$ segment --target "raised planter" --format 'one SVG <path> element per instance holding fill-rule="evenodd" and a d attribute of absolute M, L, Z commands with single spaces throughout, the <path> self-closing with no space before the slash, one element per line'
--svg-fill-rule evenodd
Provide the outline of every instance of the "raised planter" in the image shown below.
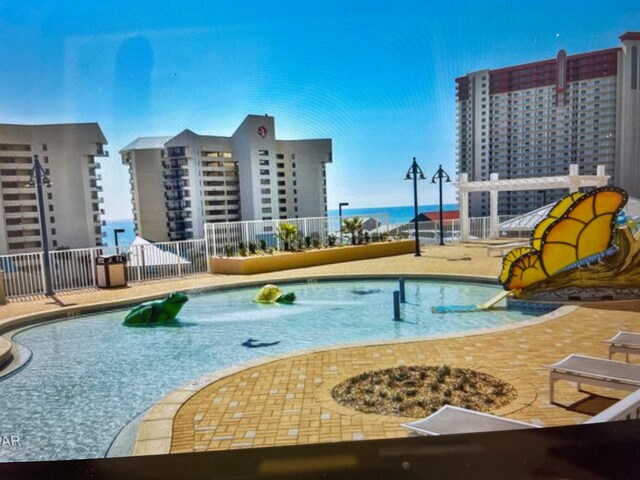
<path fill-rule="evenodd" d="M 209 257 L 209 269 L 211 273 L 244 275 L 307 267 L 328 264 L 413 253 L 415 248 L 415 242 L 411 240 L 400 240 L 389 242 L 373 243 L 365 245 L 335 247 L 323 249 L 270 255 L 243 257 Z"/>

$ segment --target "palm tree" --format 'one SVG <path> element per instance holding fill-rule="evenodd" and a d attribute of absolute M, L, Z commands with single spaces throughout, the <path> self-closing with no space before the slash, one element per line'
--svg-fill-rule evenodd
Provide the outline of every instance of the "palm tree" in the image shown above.
<path fill-rule="evenodd" d="M 280 240 L 284 243 L 284 250 L 287 251 L 291 249 L 291 243 L 297 238 L 298 232 L 298 228 L 296 224 L 283 223 L 278 227 L 277 231 L 277 235 Z"/>
<path fill-rule="evenodd" d="M 356 245 L 358 236 L 364 229 L 363 220 L 357 216 L 352 218 L 348 218 L 343 220 L 342 230 L 351 235 L 351 241 L 352 245 Z"/>

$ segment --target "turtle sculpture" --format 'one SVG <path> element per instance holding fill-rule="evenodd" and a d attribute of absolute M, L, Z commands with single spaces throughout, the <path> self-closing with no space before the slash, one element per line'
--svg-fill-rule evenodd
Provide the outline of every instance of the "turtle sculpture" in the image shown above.
<path fill-rule="evenodd" d="M 262 303 L 269 303 L 292 304 L 296 300 L 296 296 L 294 292 L 283 293 L 277 285 L 267 284 L 260 289 L 258 293 L 254 299 L 255 302 Z"/>
<path fill-rule="evenodd" d="M 188 297 L 184 294 L 179 292 L 172 292 L 165 299 L 143 303 L 133 308 L 127 315 L 124 321 L 124 325 L 134 326 L 141 325 L 159 325 L 166 324 L 174 320 L 180 311 L 183 305 L 188 301 Z"/>

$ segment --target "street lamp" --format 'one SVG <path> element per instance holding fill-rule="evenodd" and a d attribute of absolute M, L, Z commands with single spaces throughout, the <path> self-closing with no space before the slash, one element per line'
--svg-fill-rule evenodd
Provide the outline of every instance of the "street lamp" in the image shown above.
<path fill-rule="evenodd" d="M 118 238 L 118 234 L 125 233 L 125 229 L 121 228 L 118 228 L 114 229 L 114 236 L 115 240 L 116 254 L 119 254 L 119 250 L 118 245 L 119 247 Z"/>
<path fill-rule="evenodd" d="M 31 170 L 30 177 L 27 187 L 36 187 L 36 193 L 38 204 L 39 215 L 41 235 L 43 247 L 43 263 L 45 278 L 45 294 L 52 297 L 54 293 L 52 286 L 49 252 L 48 235 L 42 185 L 51 186 L 51 182 L 40 162 L 38 155 L 33 155 L 33 166 Z"/>
<path fill-rule="evenodd" d="M 340 202 L 339 205 L 339 226 L 340 240 L 340 244 L 344 243 L 343 242 L 342 228 L 342 208 L 343 206 L 347 206 L 350 204 L 347 202 Z"/>
<path fill-rule="evenodd" d="M 443 235 L 443 186 L 442 188 L 443 177 L 446 177 L 446 182 L 448 183 L 451 181 L 449 175 L 443 170 L 441 164 L 432 179 L 431 183 L 436 183 L 436 177 L 439 181 L 439 219 L 440 237 L 440 241 L 439 245 L 444 246 Z"/>
<path fill-rule="evenodd" d="M 414 215 L 415 237 L 415 256 L 421 256 L 420 249 L 419 231 L 418 218 L 418 205 L 417 186 L 418 174 L 420 180 L 424 180 L 425 178 L 423 173 L 417 162 L 415 157 L 413 157 L 413 162 L 405 177 L 405 180 L 413 180 L 414 200 Z"/>

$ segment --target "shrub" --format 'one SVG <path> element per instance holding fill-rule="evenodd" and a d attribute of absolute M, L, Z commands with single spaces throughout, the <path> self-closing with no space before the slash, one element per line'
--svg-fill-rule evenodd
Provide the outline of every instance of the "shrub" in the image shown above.
<path fill-rule="evenodd" d="M 451 371 L 449 366 L 445 364 L 445 365 L 439 367 L 436 374 L 436 378 L 438 383 L 442 383 L 444 381 L 445 377 L 449 375 Z"/>
<path fill-rule="evenodd" d="M 320 248 L 322 244 L 319 238 L 315 237 L 313 239 L 313 247 L 316 248 Z"/>
<path fill-rule="evenodd" d="M 328 245 L 331 246 L 335 246 L 337 239 L 337 238 L 334 234 L 330 234 L 327 238 Z"/>
<path fill-rule="evenodd" d="M 228 244 L 227 243 L 224 247 L 226 257 L 230 257 L 234 256 L 234 249 L 232 245 Z"/>
<path fill-rule="evenodd" d="M 247 251 L 246 247 L 242 247 L 244 248 L 240 248 L 239 251 L 240 256 L 244 257 L 248 256 L 248 249 Z"/>
<path fill-rule="evenodd" d="M 238 242 L 238 249 L 239 251 L 246 250 L 246 245 L 243 241 L 239 241 L 241 242 Z"/>
<path fill-rule="evenodd" d="M 252 254 L 256 254 L 257 250 L 257 246 L 256 243 L 252 242 L 250 242 L 249 245 L 249 252 Z"/>
<path fill-rule="evenodd" d="M 307 249 L 311 247 L 312 242 L 312 238 L 309 236 L 305 236 L 304 238 L 305 246 Z"/>
<path fill-rule="evenodd" d="M 295 240 L 298 236 L 298 229 L 297 225 L 293 224 L 286 223 L 282 223 L 277 230 L 277 235 L 284 245 L 284 250 L 288 251 L 292 249 L 292 245 Z"/>
<path fill-rule="evenodd" d="M 379 242 L 380 240 L 380 235 L 376 232 L 371 235 L 371 241 L 374 242 Z"/>
<path fill-rule="evenodd" d="M 368 231 L 365 231 L 364 234 L 364 243 L 369 243 L 371 239 Z"/>
<path fill-rule="evenodd" d="M 261 250 L 266 251 L 267 249 L 267 244 L 266 240 L 262 239 L 259 242 L 260 248 Z"/>

